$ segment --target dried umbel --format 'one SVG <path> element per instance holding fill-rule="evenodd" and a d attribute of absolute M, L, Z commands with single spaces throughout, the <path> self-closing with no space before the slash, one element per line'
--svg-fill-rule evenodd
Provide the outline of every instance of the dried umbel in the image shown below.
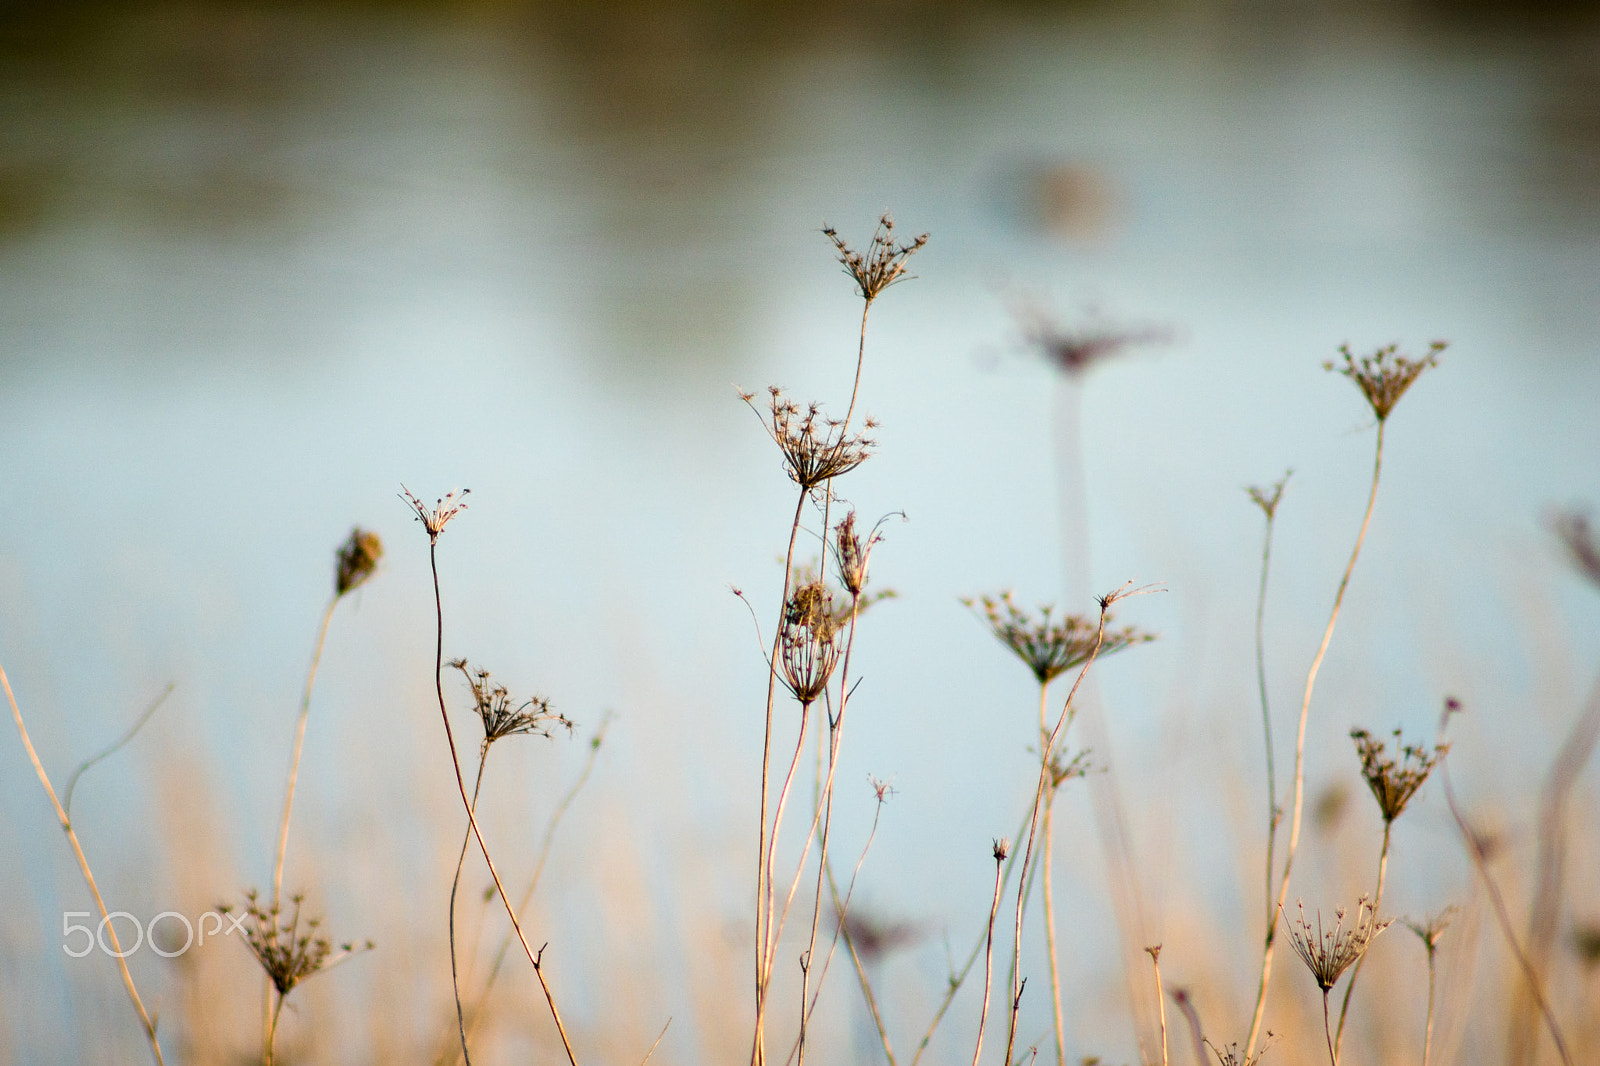
<path fill-rule="evenodd" d="M 1249 1055 L 1235 1043 L 1230 1044 L 1225 1047 L 1219 1047 L 1206 1039 L 1205 1043 L 1215 1056 L 1219 1066 L 1258 1066 L 1267 1049 L 1264 1047 L 1253 1055 Z M 1273 1035 L 1269 1031 L 1268 1038 Z"/>
<path fill-rule="evenodd" d="M 1073 378 L 1078 378 L 1095 365 L 1120 355 L 1133 348 L 1170 342 L 1170 331 L 1152 327 L 1121 328 L 1104 325 L 1093 325 L 1077 329 L 1067 329 L 1039 310 L 1022 310 L 1019 314 L 1027 343 L 1039 352 L 1051 366 Z"/>
<path fill-rule="evenodd" d="M 453 490 L 437 500 L 434 508 L 430 510 L 418 498 L 402 485 L 402 495 L 415 514 L 417 519 L 423 523 L 432 543 L 436 543 L 438 537 L 447 523 L 467 507 L 463 498 L 470 493 L 470 489 Z"/>
<path fill-rule="evenodd" d="M 1089 749 L 1082 749 L 1070 754 L 1067 747 L 1063 744 L 1054 751 L 1048 761 L 1049 782 L 1052 790 L 1058 789 L 1068 781 L 1088 776 L 1094 769 Z"/>
<path fill-rule="evenodd" d="M 1556 533 L 1564 543 L 1579 571 L 1596 586 L 1600 586 L 1600 542 L 1595 539 L 1589 516 L 1581 511 L 1572 511 L 1557 516 L 1552 524 Z"/>
<path fill-rule="evenodd" d="M 796 588 L 785 605 L 779 632 L 779 662 L 780 678 L 798 701 L 808 706 L 823 694 L 842 650 L 838 641 L 840 626 L 829 589 L 821 582 L 810 582 Z"/>
<path fill-rule="evenodd" d="M 1011 591 L 1004 591 L 997 597 L 985 595 L 975 600 L 963 600 L 966 605 L 981 612 L 995 636 L 1025 663 L 1040 684 L 1047 684 L 1062 673 L 1086 661 L 1095 649 L 1100 623 L 1078 615 L 1063 615 L 1058 619 L 1052 618 L 1053 606 L 1043 606 L 1037 618 L 1015 605 Z M 1098 651 L 1101 657 L 1131 646 L 1156 639 L 1154 635 L 1140 632 L 1131 626 L 1118 630 L 1106 629 Z"/>
<path fill-rule="evenodd" d="M 1333 930 L 1325 930 L 1319 910 L 1314 931 L 1306 920 L 1303 903 L 1298 904 L 1299 918 L 1287 924 L 1291 945 L 1307 966 L 1323 993 L 1332 989 L 1343 973 L 1363 956 L 1377 935 L 1391 924 L 1390 920 L 1380 921 L 1365 895 L 1358 900 L 1354 921 L 1347 929 L 1344 923 L 1348 912 L 1342 907 L 1335 911 L 1336 924 Z"/>
<path fill-rule="evenodd" d="M 1373 354 L 1357 359 L 1346 344 L 1339 348 L 1344 364 L 1333 361 L 1325 362 L 1324 369 L 1344 374 L 1359 387 L 1380 422 L 1385 421 L 1402 396 L 1425 370 L 1438 365 L 1437 355 L 1447 347 L 1446 342 L 1433 342 L 1426 355 L 1416 359 L 1397 354 L 1398 345 L 1391 345 L 1377 349 Z"/>
<path fill-rule="evenodd" d="M 1262 511 L 1269 523 L 1275 518 L 1276 509 L 1281 501 L 1286 485 L 1293 471 L 1286 471 L 1283 477 L 1269 486 L 1251 486 L 1246 488 L 1247 495 Z"/>
<path fill-rule="evenodd" d="M 336 560 L 336 596 L 342 596 L 365 583 L 373 574 L 383 554 L 383 545 L 377 533 L 358 527 L 353 528 L 347 540 L 338 550 Z"/>
<path fill-rule="evenodd" d="M 928 242 L 929 235 L 925 233 L 906 243 L 894 241 L 894 222 L 887 213 L 880 217 L 879 223 L 865 254 L 852 250 L 831 226 L 822 231 L 834 245 L 845 271 L 855 280 L 859 292 L 868 305 L 889 286 L 908 277 L 905 272 L 908 259 Z"/>
<path fill-rule="evenodd" d="M 813 403 L 804 409 L 784 396 L 780 389 L 771 386 L 766 430 L 782 452 L 788 476 L 805 490 L 814 489 L 860 465 L 869 455 L 876 442 L 864 434 L 849 435 L 842 421 L 823 417 L 819 404 Z M 754 409 L 753 394 L 741 393 L 741 398 Z M 864 427 L 869 431 L 877 424 L 868 417 Z"/>
<path fill-rule="evenodd" d="M 489 670 L 470 667 L 465 659 L 450 660 L 449 665 L 459 670 L 471 686 L 476 710 L 484 727 L 484 749 L 497 740 L 511 735 L 530 734 L 549 736 L 552 727 L 561 726 L 571 732 L 574 724 L 563 715 L 550 711 L 548 701 L 542 697 L 534 697 L 516 704 L 504 685 L 491 684 Z"/>
<path fill-rule="evenodd" d="M 1421 939 L 1430 958 L 1435 954 L 1438 945 L 1456 909 L 1453 905 L 1436 914 L 1429 916 L 1420 922 L 1409 919 L 1403 920 L 1403 924 Z"/>
<path fill-rule="evenodd" d="M 1437 745 L 1430 750 L 1422 744 L 1404 744 L 1399 728 L 1393 732 L 1396 755 L 1388 752 L 1386 742 L 1376 738 L 1366 730 L 1357 728 L 1350 732 L 1361 762 L 1361 771 L 1379 806 L 1384 822 L 1391 823 L 1400 815 L 1427 778 L 1437 763 L 1448 752 L 1448 745 Z"/>
<path fill-rule="evenodd" d="M 300 915 L 303 895 L 291 896 L 292 911 L 288 919 L 283 921 L 278 903 L 262 908 L 257 892 L 253 890 L 246 893 L 246 944 L 258 960 L 280 996 L 287 996 L 296 985 L 318 972 L 328 969 L 353 954 L 374 947 L 370 941 L 359 947 L 345 942 L 335 951 L 332 943 L 318 932 L 319 919 L 308 919 L 302 924 Z M 219 905 L 218 910 L 225 915 L 232 910 L 231 905 Z"/>

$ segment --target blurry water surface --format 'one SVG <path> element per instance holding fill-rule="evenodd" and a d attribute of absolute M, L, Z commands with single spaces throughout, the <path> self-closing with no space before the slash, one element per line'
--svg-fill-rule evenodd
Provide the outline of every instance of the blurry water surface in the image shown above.
<path fill-rule="evenodd" d="M 1453 343 L 1393 418 L 1379 509 L 1313 711 L 1311 793 L 1355 779 L 1349 727 L 1430 732 L 1444 693 L 1469 705 L 1456 745 L 1459 788 L 1504 827 L 1529 823 L 1537 778 L 1581 700 L 1600 649 L 1599 612 L 1543 526 L 1552 508 L 1600 498 L 1600 28 L 1573 16 L 1554 29 L 1304 9 L 1292 18 L 1233 8 L 874 7 L 864 15 L 650 7 L 603 15 L 311 5 L 282 10 L 207 5 L 111 9 L 9 26 L 0 83 L 0 655 L 57 785 L 171 681 L 176 692 L 130 748 L 83 780 L 73 810 L 114 908 L 193 910 L 266 881 L 299 690 L 337 544 L 355 523 L 379 530 L 390 550 L 382 573 L 335 616 L 313 713 L 289 868 L 341 935 L 380 940 L 380 952 L 318 982 L 419 1007 L 393 1045 L 404 1059 L 446 1037 L 439 935 L 458 816 L 432 699 L 433 614 L 424 535 L 395 493 L 471 487 L 470 508 L 440 539 L 449 655 L 465 655 L 579 720 L 578 738 L 532 743 L 500 764 L 498 830 L 529 850 L 604 709 L 618 715 L 549 884 L 541 926 L 583 1038 L 637 1059 L 671 1014 L 658 1061 L 711 1061 L 742 1040 L 743 1000 L 715 1017 L 677 970 L 711 965 L 744 995 L 764 665 L 737 584 L 770 626 L 792 496 L 774 450 L 735 391 L 777 384 L 844 410 L 860 309 L 819 227 L 864 246 L 881 211 L 931 242 L 871 314 L 862 404 L 881 422 L 879 454 L 838 488 L 868 518 L 895 511 L 874 564 L 900 597 L 877 608 L 857 650 L 862 688 L 842 771 L 841 853 L 855 856 L 872 817 L 868 772 L 895 784 L 858 893 L 875 915 L 914 922 L 922 946 L 888 964 L 887 995 L 911 1044 L 944 981 L 944 932 L 963 951 L 987 908 L 989 838 L 1011 833 L 1029 790 L 1031 682 L 958 599 L 1002 588 L 1076 610 L 1128 578 L 1168 585 L 1121 613 L 1164 639 L 1106 664 L 1095 697 L 1108 733 L 1097 755 L 1126 806 L 1147 942 L 1180 942 L 1199 921 L 1221 957 L 1162 956 L 1170 980 L 1208 981 L 1207 1022 L 1226 1040 L 1247 1026 L 1263 781 L 1251 635 L 1261 521 L 1240 490 L 1295 468 L 1276 543 L 1268 645 L 1281 746 L 1365 498 L 1373 428 L 1357 392 L 1319 367 L 1340 345 Z M 137 1034 L 108 960 L 63 957 L 57 915 L 89 904 L 17 742 L 0 741 L 0 1045 L 16 1061 L 140 1060 Z M 1060 817 L 1073 1002 L 1068 1035 L 1076 1054 L 1134 1058 L 1092 805 L 1079 794 Z M 1469 883 L 1443 804 L 1434 796 L 1405 827 L 1390 886 L 1397 914 L 1435 910 Z M 1042 314 L 1070 329 L 1147 328 L 1167 337 L 1066 383 L 1025 344 L 1026 322 Z M 1374 821 L 1363 804 L 1359 832 L 1302 867 L 1295 894 L 1333 903 L 1365 879 Z M 143 953 L 133 963 L 184 1039 L 182 966 Z M 330 1061 L 382 1056 L 365 1030 L 319 1044 Z M 968 1046 L 975 1003 L 946 1032 L 951 1062 Z M 836 970 L 839 1019 L 858 1009 Z"/>

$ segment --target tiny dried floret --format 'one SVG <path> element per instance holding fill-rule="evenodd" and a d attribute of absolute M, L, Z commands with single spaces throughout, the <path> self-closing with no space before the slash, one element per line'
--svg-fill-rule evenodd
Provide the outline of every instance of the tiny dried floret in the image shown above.
<path fill-rule="evenodd" d="M 809 582 L 796 588 L 785 605 L 779 631 L 779 677 L 799 702 L 808 706 L 823 694 L 838 661 L 841 649 L 838 641 L 839 623 L 829 590 L 822 582 Z"/>
<path fill-rule="evenodd" d="M 853 599 L 860 599 L 868 580 L 868 563 L 873 549 L 882 539 L 879 529 L 882 522 L 863 538 L 855 529 L 856 513 L 852 510 L 835 526 L 834 553 L 840 583 L 849 591 Z"/>
<path fill-rule="evenodd" d="M 313 975 L 340 963 L 353 954 L 373 948 L 371 940 L 359 947 L 351 943 L 342 943 L 335 952 L 333 943 L 318 932 L 320 919 L 307 919 L 302 926 L 301 915 L 302 895 L 291 896 L 292 910 L 287 920 L 282 919 L 280 905 L 276 903 L 263 907 L 255 890 L 245 893 L 246 945 L 262 966 L 280 997 L 287 996 L 296 985 Z M 233 906 L 225 904 L 217 908 L 222 914 L 230 913 Z"/>
<path fill-rule="evenodd" d="M 502 737 L 520 734 L 535 734 L 549 737 L 552 726 L 561 726 L 572 732 L 573 723 L 563 715 L 550 710 L 548 700 L 537 696 L 516 704 L 505 686 L 491 683 L 489 670 L 470 667 L 465 659 L 455 659 L 448 663 L 463 674 L 472 690 L 476 711 L 484 727 L 483 749 Z"/>
<path fill-rule="evenodd" d="M 1208 1040 L 1204 1040 L 1206 1045 L 1216 1057 L 1219 1066 L 1258 1066 L 1267 1050 L 1266 1046 L 1252 1056 L 1247 1054 L 1237 1043 L 1232 1043 L 1224 1047 L 1219 1047 Z M 1268 1032 L 1266 1036 L 1271 1037 L 1272 1033 Z"/>
<path fill-rule="evenodd" d="M 1452 904 L 1437 914 L 1429 916 L 1420 922 L 1409 919 L 1403 920 L 1403 924 L 1421 939 L 1430 957 L 1433 956 L 1456 908 Z"/>
<path fill-rule="evenodd" d="M 414 512 L 417 519 L 423 523 L 432 543 L 436 543 L 438 536 L 449 521 L 467 508 L 464 497 L 470 493 L 470 489 L 453 490 L 436 501 L 435 507 L 430 510 L 418 498 L 402 485 L 402 496 Z"/>
<path fill-rule="evenodd" d="M 1011 846 L 1009 839 L 1005 838 L 995 838 L 993 841 L 993 857 L 997 862 L 1002 861 L 1007 857 Z"/>
<path fill-rule="evenodd" d="M 1329 361 L 1323 364 L 1326 370 L 1339 372 L 1354 382 L 1360 389 L 1380 422 L 1385 421 L 1402 396 L 1425 370 L 1438 365 L 1438 356 L 1448 345 L 1444 342 L 1433 342 L 1426 355 L 1416 359 L 1397 354 L 1399 346 L 1391 345 L 1377 349 L 1372 355 L 1356 358 L 1346 344 L 1338 348 L 1344 362 Z"/>
<path fill-rule="evenodd" d="M 1336 926 L 1325 931 L 1319 910 L 1315 930 L 1306 920 L 1303 903 L 1298 904 L 1299 918 L 1287 924 L 1292 947 L 1305 963 L 1322 991 L 1326 994 L 1334 986 L 1345 971 L 1363 956 L 1377 935 L 1391 924 L 1390 920 L 1379 921 L 1367 897 L 1363 895 L 1358 901 L 1355 917 L 1350 927 L 1345 928 L 1346 909 L 1341 907 L 1336 910 Z"/>
<path fill-rule="evenodd" d="M 1420 744 L 1405 744 L 1398 728 L 1393 733 L 1396 755 L 1388 752 L 1386 742 L 1376 738 L 1366 730 L 1358 728 L 1350 732 L 1361 762 L 1361 772 L 1377 802 L 1384 821 L 1391 824 L 1404 810 L 1439 761 L 1448 752 L 1448 745 L 1437 745 L 1431 750 Z"/>
<path fill-rule="evenodd" d="M 1080 615 L 1066 615 L 1053 619 L 1053 606 L 1042 606 L 1037 617 L 1015 605 L 1011 591 L 1004 591 L 998 596 L 985 596 L 963 602 L 983 615 L 994 635 L 1028 667 L 1040 684 L 1047 684 L 1064 672 L 1088 660 L 1095 648 L 1100 624 Z M 1130 626 L 1120 630 L 1106 629 L 1097 654 L 1104 656 L 1134 645 L 1156 639 L 1155 635 L 1141 632 Z"/>
<path fill-rule="evenodd" d="M 1067 782 L 1076 778 L 1087 777 L 1094 769 L 1089 749 L 1082 749 L 1069 754 L 1067 746 L 1063 744 L 1054 751 L 1048 761 L 1048 772 L 1051 789 L 1058 789 Z"/>
<path fill-rule="evenodd" d="M 819 404 L 813 403 L 803 410 L 776 387 L 770 387 L 769 416 L 765 420 L 765 428 L 782 453 L 789 478 L 804 489 L 811 490 L 855 468 L 869 456 L 876 442 L 865 434 L 850 435 L 842 422 L 824 417 Z M 754 411 L 753 394 L 740 394 Z M 869 418 L 865 420 L 866 430 L 872 429 L 876 424 Z"/>
<path fill-rule="evenodd" d="M 822 231 L 834 245 L 845 272 L 855 280 L 859 292 L 868 305 L 890 285 L 910 277 L 905 272 L 908 259 L 928 242 L 929 235 L 925 233 L 906 243 L 894 241 L 894 222 L 888 214 L 883 214 L 865 254 L 852 250 L 831 226 Z"/>
<path fill-rule="evenodd" d="M 1589 516 L 1581 511 L 1572 511 L 1559 515 L 1553 522 L 1554 529 L 1567 548 L 1574 562 L 1582 574 L 1595 585 L 1600 586 L 1600 542 L 1595 539 Z"/>
<path fill-rule="evenodd" d="M 1283 477 L 1269 486 L 1250 486 L 1245 489 L 1252 501 L 1261 509 L 1269 523 L 1274 520 L 1277 507 L 1281 501 L 1286 485 L 1293 471 L 1286 471 Z"/>
<path fill-rule="evenodd" d="M 358 526 L 353 528 L 347 540 L 338 550 L 336 560 L 336 596 L 342 596 L 365 583 L 374 573 L 383 553 L 383 545 L 378 534 Z"/>

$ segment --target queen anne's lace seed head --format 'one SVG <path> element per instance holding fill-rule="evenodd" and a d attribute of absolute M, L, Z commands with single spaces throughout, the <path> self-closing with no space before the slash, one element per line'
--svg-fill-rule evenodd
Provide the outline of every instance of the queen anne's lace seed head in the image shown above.
<path fill-rule="evenodd" d="M 1333 361 L 1324 363 L 1325 369 L 1343 374 L 1358 386 L 1367 400 L 1379 422 L 1385 421 L 1400 399 L 1422 373 L 1438 364 L 1438 356 L 1448 345 L 1444 342 L 1433 342 L 1424 356 L 1414 359 L 1398 354 L 1398 345 L 1391 345 L 1378 349 L 1371 355 L 1356 359 L 1347 345 L 1338 348 L 1344 364 Z"/>

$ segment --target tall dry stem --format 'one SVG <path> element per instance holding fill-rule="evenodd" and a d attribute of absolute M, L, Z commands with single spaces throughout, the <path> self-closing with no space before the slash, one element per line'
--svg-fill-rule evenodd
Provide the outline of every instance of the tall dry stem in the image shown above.
<path fill-rule="evenodd" d="M 141 998 L 125 960 L 126 956 L 75 830 L 51 783 L 33 745 L 4 668 L 0 665 L 0 684 L 4 689 L 19 734 L 31 763 L 48 797 L 73 850 L 81 872 L 102 917 L 101 928 L 108 932 L 124 987 L 137 1014 L 155 1060 L 159 1066 L 164 1066 L 164 1058 L 156 1033 L 156 1027 Z"/>

